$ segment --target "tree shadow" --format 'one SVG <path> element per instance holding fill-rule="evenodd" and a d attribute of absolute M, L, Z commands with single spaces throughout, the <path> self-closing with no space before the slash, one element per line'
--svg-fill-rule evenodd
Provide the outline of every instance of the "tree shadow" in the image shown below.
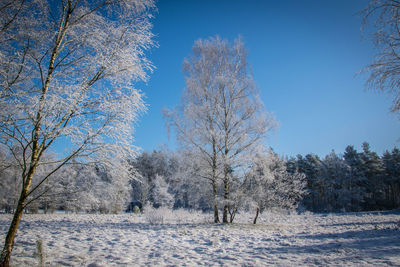
<path fill-rule="evenodd" d="M 285 244 L 275 248 L 258 248 L 266 253 L 279 254 L 335 254 L 339 257 L 347 256 L 351 257 L 367 259 L 379 259 L 391 257 L 398 257 L 400 254 L 400 230 L 396 229 L 373 229 L 369 230 L 355 230 L 337 233 L 298 235 L 296 238 L 305 240 L 299 245 Z M 304 244 L 307 240 L 314 240 L 311 244 Z M 323 241 L 319 244 L 314 244 L 315 240 L 320 240 Z M 324 239 L 331 239 L 328 241 Z"/>

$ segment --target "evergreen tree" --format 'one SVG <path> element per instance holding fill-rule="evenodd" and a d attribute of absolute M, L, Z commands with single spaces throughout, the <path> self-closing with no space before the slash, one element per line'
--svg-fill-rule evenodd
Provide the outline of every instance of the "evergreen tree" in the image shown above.
<path fill-rule="evenodd" d="M 384 200 L 382 197 L 384 194 L 384 186 L 382 182 L 383 178 L 383 173 L 384 169 L 383 166 L 382 161 L 376 152 L 371 151 L 368 143 L 364 141 L 363 145 L 363 152 L 361 153 L 362 165 L 366 180 L 365 188 L 366 190 L 366 198 L 365 209 L 369 210 L 373 210 L 378 209 L 383 204 Z"/>
<path fill-rule="evenodd" d="M 305 198 L 303 203 L 308 210 L 314 211 L 319 211 L 323 210 L 322 202 L 323 196 L 323 182 L 321 178 L 321 171 L 322 163 L 318 156 L 314 154 L 309 154 L 304 157 L 300 155 L 297 156 L 298 164 L 298 172 L 306 174 L 307 186 L 309 193 Z"/>
<path fill-rule="evenodd" d="M 390 154 L 387 150 L 384 154 L 382 159 L 385 173 L 384 180 L 386 187 L 386 207 L 390 209 L 396 208 L 400 208 L 400 149 L 394 148 Z"/>
<path fill-rule="evenodd" d="M 363 169 L 363 161 L 361 157 L 360 153 L 358 153 L 354 146 L 347 146 L 344 153 L 343 157 L 346 163 L 349 167 L 349 172 L 348 181 L 346 184 L 347 189 L 350 196 L 350 210 L 355 211 L 362 209 L 361 204 L 364 203 L 366 196 L 366 190 L 365 186 L 366 182 L 365 172 Z"/>

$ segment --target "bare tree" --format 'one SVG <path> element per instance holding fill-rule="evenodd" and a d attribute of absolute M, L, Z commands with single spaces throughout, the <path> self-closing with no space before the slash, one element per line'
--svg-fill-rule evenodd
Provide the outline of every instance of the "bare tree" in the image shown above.
<path fill-rule="evenodd" d="M 389 93 L 393 95 L 392 112 L 398 112 L 400 109 L 400 1 L 394 0 L 372 0 L 364 10 L 363 25 L 367 30 L 373 32 L 372 39 L 379 52 L 377 54 L 373 63 L 366 67 L 365 71 L 369 73 L 369 77 L 367 81 L 367 86 L 374 89 Z"/>
<path fill-rule="evenodd" d="M 214 53 L 212 45 L 203 45 L 203 40 L 198 40 L 193 47 L 193 55 L 184 61 L 183 68 L 186 75 L 186 89 L 182 98 L 179 108 L 172 110 L 165 110 L 164 113 L 167 119 L 167 124 L 175 128 L 177 133 L 177 138 L 186 148 L 196 151 L 199 161 L 203 161 L 206 167 L 202 169 L 201 176 L 210 181 L 212 187 L 213 197 L 214 221 L 216 223 L 220 222 L 219 218 L 217 197 L 218 171 L 218 143 L 220 137 L 217 132 L 216 117 L 216 109 L 218 98 L 218 89 L 215 83 L 214 72 L 217 68 L 218 55 L 210 56 Z"/>
<path fill-rule="evenodd" d="M 244 45 L 239 38 L 232 44 L 217 37 L 204 40 L 197 40 L 193 47 L 193 54 L 184 61 L 186 87 L 181 104 L 177 110 L 166 112 L 170 124 L 176 128 L 179 140 L 185 145 L 198 151 L 198 155 L 204 159 L 208 166 L 204 171 L 203 177 L 211 181 L 214 201 L 214 221 L 219 222 L 218 214 L 217 191 L 218 180 L 222 180 L 224 187 L 224 203 L 223 222 L 228 223 L 229 200 L 230 186 L 233 172 L 238 170 L 245 165 L 247 155 L 251 153 L 263 139 L 268 131 L 276 125 L 272 117 L 267 115 L 259 98 L 252 78 L 249 72 Z"/>
<path fill-rule="evenodd" d="M 0 266 L 8 266 L 17 229 L 24 209 L 33 199 L 34 192 L 53 174 L 73 158 L 84 163 L 101 163 L 121 177 L 129 177 L 123 170 L 129 170 L 126 160 L 135 154 L 136 149 L 132 144 L 133 125 L 138 115 L 145 110 L 141 92 L 132 87 L 134 81 L 147 79 L 147 73 L 152 70 L 152 65 L 144 56 L 144 52 L 153 45 L 150 20 L 154 4 L 152 0 L 99 0 L 89 1 L 67 0 L 52 1 L 40 0 L 0 0 L 0 142 L 14 157 L 21 171 L 22 186 L 13 219 L 10 226 L 1 255 Z M 65 147 L 56 160 L 49 162 L 43 155 L 53 147 Z M 38 168 L 45 165 L 54 166 L 32 186 L 32 181 Z"/>
<path fill-rule="evenodd" d="M 246 59 L 247 55 L 244 45 L 240 38 L 236 39 L 232 45 L 223 40 L 217 38 L 212 41 L 217 49 L 219 57 L 218 60 L 218 69 L 215 74 L 215 78 L 218 90 L 218 103 L 216 111 L 216 119 L 217 125 L 221 138 L 218 144 L 219 151 L 221 152 L 223 165 L 223 174 L 222 179 L 224 187 L 224 199 L 223 222 L 228 223 L 229 203 L 232 179 L 232 173 L 248 165 L 250 158 L 259 148 L 267 133 L 274 128 L 276 124 L 272 116 L 265 113 L 263 105 L 256 91 L 253 79 L 249 72 L 249 67 Z"/>

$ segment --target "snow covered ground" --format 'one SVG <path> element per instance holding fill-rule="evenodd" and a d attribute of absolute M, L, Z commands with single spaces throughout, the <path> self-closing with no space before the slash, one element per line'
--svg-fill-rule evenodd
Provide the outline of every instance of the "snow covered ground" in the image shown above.
<path fill-rule="evenodd" d="M 262 214 L 257 225 L 250 224 L 252 215 L 246 214 L 238 215 L 237 223 L 226 225 L 209 223 L 212 215 L 182 211 L 172 212 L 161 212 L 154 211 L 146 215 L 125 214 L 121 215 L 91 215 L 87 214 L 77 215 L 60 214 L 46 215 L 24 215 L 16 240 L 12 261 L 12 266 L 37 266 L 39 260 L 37 256 L 36 241 L 42 240 L 46 266 L 195 266 L 199 265 L 212 266 L 400 266 L 400 212 L 387 212 L 303 215 L 275 213 L 266 213 Z M 0 236 L 3 241 L 11 217 L 7 215 L 0 215 Z"/>

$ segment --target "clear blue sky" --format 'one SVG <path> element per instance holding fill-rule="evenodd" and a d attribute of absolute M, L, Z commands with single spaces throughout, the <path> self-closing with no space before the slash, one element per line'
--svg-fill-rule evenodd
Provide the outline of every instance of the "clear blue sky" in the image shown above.
<path fill-rule="evenodd" d="M 248 52 L 248 60 L 267 111 L 273 112 L 280 126 L 277 132 L 269 136 L 265 142 L 281 155 L 293 156 L 299 154 L 315 153 L 323 157 L 333 149 L 338 153 L 342 153 L 347 145 L 352 144 L 360 151 L 362 142 L 369 142 L 373 150 L 379 153 L 399 145 L 400 133 L 400 120 L 389 111 L 391 100 L 390 96 L 366 90 L 364 86 L 366 77 L 362 75 L 356 76 L 357 72 L 371 62 L 376 52 L 371 43 L 361 32 L 361 16 L 356 14 L 367 5 L 368 1 L 354 0 L 255 1 L 249 0 L 161 0 L 157 3 L 158 11 L 154 20 L 154 30 L 159 47 L 152 50 L 148 55 L 157 68 L 146 85 L 139 85 L 146 95 L 149 110 L 141 119 L 136 128 L 136 144 L 144 150 L 151 151 L 165 144 L 170 148 L 176 148 L 174 136 L 168 136 L 162 116 L 162 107 L 172 108 L 178 104 L 185 84 L 182 69 L 183 59 L 191 53 L 191 47 L 196 39 L 218 35 L 231 41 L 239 35 L 242 36 Z"/>

